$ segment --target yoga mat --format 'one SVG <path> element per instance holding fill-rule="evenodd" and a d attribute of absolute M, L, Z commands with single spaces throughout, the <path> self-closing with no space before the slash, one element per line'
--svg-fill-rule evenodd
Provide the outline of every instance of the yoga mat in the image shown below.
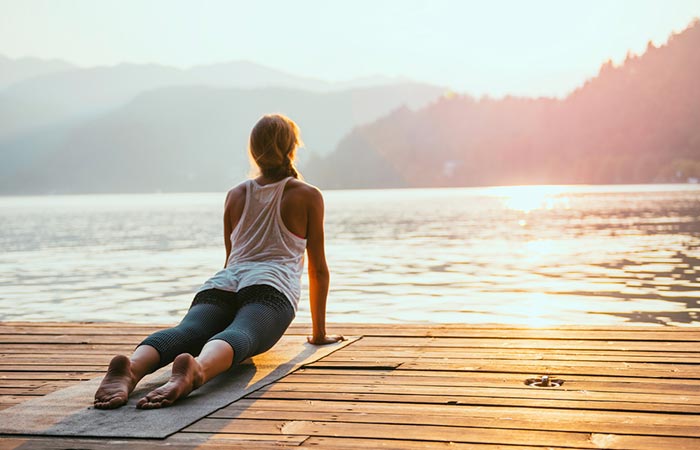
<path fill-rule="evenodd" d="M 11 407 L 0 412 L 0 434 L 12 434 L 81 437 L 164 438 L 182 429 L 196 421 L 254 391 L 283 377 L 302 365 L 318 360 L 356 340 L 356 338 L 325 346 L 315 346 L 307 343 L 304 336 L 284 336 L 271 350 L 246 361 L 221 374 L 171 407 L 153 410 L 140 410 L 135 408 L 137 401 L 151 390 L 166 382 L 170 374 L 170 365 L 144 378 L 130 397 L 128 404 L 114 410 L 98 410 L 92 406 L 95 392 L 102 378 L 96 378 Z"/>

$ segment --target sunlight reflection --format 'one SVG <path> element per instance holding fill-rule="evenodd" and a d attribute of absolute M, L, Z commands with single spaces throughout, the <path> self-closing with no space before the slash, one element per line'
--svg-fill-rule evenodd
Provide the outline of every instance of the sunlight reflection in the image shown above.
<path fill-rule="evenodd" d="M 555 304 L 561 300 L 549 294 L 541 293 L 527 292 L 527 297 L 515 304 L 509 304 L 510 314 L 519 318 L 518 322 L 526 326 L 535 327 L 547 326 L 556 323 L 556 319 L 552 317 L 552 312 L 557 309 Z"/>
<path fill-rule="evenodd" d="M 520 211 L 527 213 L 537 209 L 546 209 L 550 210 L 558 207 L 569 208 L 569 201 L 568 197 L 556 197 L 566 191 L 570 187 L 564 186 L 512 186 L 499 189 L 499 194 L 503 194 L 503 201 L 505 206 L 510 209 Z"/>
<path fill-rule="evenodd" d="M 569 241 L 563 240 L 542 239 L 540 240 L 534 240 L 523 243 L 520 250 L 520 257 L 526 259 L 531 262 L 542 260 L 548 260 L 554 255 L 560 255 L 573 253 L 576 246 Z"/>

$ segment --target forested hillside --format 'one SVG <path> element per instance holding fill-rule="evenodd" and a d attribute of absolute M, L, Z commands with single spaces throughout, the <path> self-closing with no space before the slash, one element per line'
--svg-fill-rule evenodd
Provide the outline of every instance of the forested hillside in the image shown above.
<path fill-rule="evenodd" d="M 642 56 L 629 55 L 622 65 L 614 66 L 610 61 L 603 64 L 598 75 L 563 99 L 531 98 L 476 99 L 466 96 L 446 96 L 417 112 L 402 108 L 371 124 L 359 127 L 343 139 L 334 153 L 309 165 L 306 176 L 322 186 L 344 188 L 357 187 L 458 186 L 561 183 L 620 183 L 683 182 L 700 176 L 700 27 L 696 21 L 681 33 L 672 35 L 666 44 L 657 48 L 650 43 Z"/>

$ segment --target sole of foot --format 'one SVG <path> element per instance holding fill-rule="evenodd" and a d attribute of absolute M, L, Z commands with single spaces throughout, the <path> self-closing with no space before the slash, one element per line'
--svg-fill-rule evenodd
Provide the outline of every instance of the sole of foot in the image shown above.
<path fill-rule="evenodd" d="M 131 371 L 131 363 L 128 357 L 123 355 L 119 355 L 114 357 L 111 361 L 107 372 L 95 394 L 94 407 L 98 409 L 115 409 L 127 403 L 129 394 L 135 386 L 134 377 Z"/>
<path fill-rule="evenodd" d="M 150 392 L 137 403 L 136 407 L 140 409 L 156 409 L 170 406 L 179 399 L 186 397 L 190 393 L 201 385 L 202 377 L 202 370 L 198 362 L 190 354 L 180 354 L 173 362 L 172 374 L 168 382 L 162 386 Z"/>

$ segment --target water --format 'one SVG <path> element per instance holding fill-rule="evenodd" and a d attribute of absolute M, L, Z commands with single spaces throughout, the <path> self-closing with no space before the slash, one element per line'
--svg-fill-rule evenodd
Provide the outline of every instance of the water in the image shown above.
<path fill-rule="evenodd" d="M 533 186 L 529 187 L 354 191 L 326 191 L 327 254 L 333 278 L 328 307 L 328 322 L 499 323 L 534 325 L 651 323 L 673 325 L 698 325 L 700 306 L 700 188 L 692 185 L 649 185 L 641 186 Z M 184 314 L 198 285 L 223 266 L 225 256 L 222 231 L 223 193 L 0 197 L 0 320 L 174 322 Z M 305 289 L 296 321 L 309 321 L 308 296 Z"/>

